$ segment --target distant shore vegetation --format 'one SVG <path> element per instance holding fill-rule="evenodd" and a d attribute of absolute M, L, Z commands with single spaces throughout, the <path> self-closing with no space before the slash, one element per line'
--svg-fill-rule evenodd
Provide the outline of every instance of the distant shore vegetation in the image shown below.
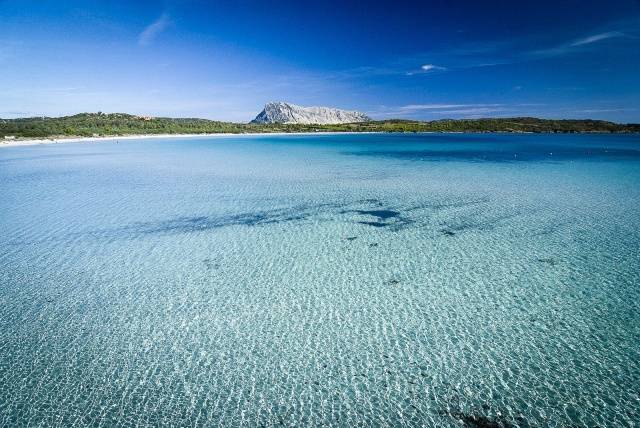
<path fill-rule="evenodd" d="M 333 125 L 283 124 L 250 124 L 226 122 L 193 118 L 170 118 L 141 116 L 119 113 L 104 114 L 99 112 L 60 117 L 37 117 L 13 119 L 0 119 L 0 138 L 38 138 L 114 136 L 166 134 L 255 133 L 336 132 L 501 132 L 524 133 L 640 133 L 640 124 L 621 124 L 598 120 L 555 120 L 527 117 L 472 119 L 449 119 L 430 121 L 396 120 L 385 120 Z"/>

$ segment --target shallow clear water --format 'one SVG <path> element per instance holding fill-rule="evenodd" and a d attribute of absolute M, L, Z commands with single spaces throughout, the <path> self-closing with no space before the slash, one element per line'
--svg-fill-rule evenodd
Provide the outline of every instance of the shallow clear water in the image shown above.
<path fill-rule="evenodd" d="M 190 425 L 477 426 L 494 423 L 498 426 L 635 426 L 640 414 L 640 136 L 626 135 L 324 135 L 147 140 L 6 148 L 0 149 L 0 425 L 85 425 Z"/>

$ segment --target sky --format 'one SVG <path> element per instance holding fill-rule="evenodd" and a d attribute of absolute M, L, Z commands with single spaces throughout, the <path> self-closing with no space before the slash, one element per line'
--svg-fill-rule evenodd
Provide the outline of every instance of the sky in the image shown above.
<path fill-rule="evenodd" d="M 250 121 L 268 101 L 284 101 L 301 105 L 321 105 L 362 111 L 377 119 L 394 118 L 427 119 L 531 116 L 547 118 L 593 118 L 625 123 L 640 122 L 640 0 L 466 1 L 445 0 L 405 1 L 213 1 L 181 0 L 148 1 L 90 0 L 0 0 L 0 117 L 57 116 L 86 112 L 123 112 L 151 116 L 196 117 L 239 122 Z"/>

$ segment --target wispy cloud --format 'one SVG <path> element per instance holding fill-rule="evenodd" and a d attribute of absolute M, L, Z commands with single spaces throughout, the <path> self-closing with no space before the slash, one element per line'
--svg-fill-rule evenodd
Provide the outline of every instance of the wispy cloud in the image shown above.
<path fill-rule="evenodd" d="M 601 33 L 591 35 L 567 42 L 561 44 L 550 48 L 532 51 L 525 55 L 536 58 L 540 58 L 565 55 L 575 52 L 595 43 L 609 39 L 625 37 L 625 33 L 618 31 L 611 31 L 607 32 Z"/>
<path fill-rule="evenodd" d="M 590 32 L 553 43 L 547 34 L 533 34 L 523 37 L 512 38 L 507 40 L 491 40 L 470 42 L 415 54 L 410 56 L 399 58 L 381 67 L 360 68 L 360 72 L 369 76 L 378 75 L 416 76 L 445 71 L 450 72 L 472 69 L 530 62 L 602 48 L 608 40 L 612 43 L 624 40 L 640 40 L 639 21 L 635 19 L 613 22 L 606 26 L 594 29 Z"/>
<path fill-rule="evenodd" d="M 39 90 L 43 92 L 65 93 L 75 92 L 84 88 L 80 86 L 62 86 L 60 87 L 55 87 L 43 88 Z"/>
<path fill-rule="evenodd" d="M 469 49 L 461 48 L 453 52 L 449 59 L 455 63 L 450 69 L 466 69 L 519 63 L 565 55 L 589 49 L 595 49 L 596 47 L 589 46 L 609 39 L 620 38 L 633 38 L 633 36 L 624 31 L 606 31 L 566 41 L 547 48 L 532 50 L 522 49 L 518 47 L 528 40 L 513 40 L 506 42 L 493 42 L 482 45 L 474 45 Z M 533 42 L 529 38 L 528 43 Z"/>
<path fill-rule="evenodd" d="M 417 74 L 421 74 L 439 71 L 443 71 L 447 70 L 447 68 L 442 66 L 438 66 L 433 64 L 425 64 L 420 67 L 420 70 L 416 72 L 412 71 L 407 73 L 409 76 Z"/>
<path fill-rule="evenodd" d="M 444 115 L 461 115 L 464 117 L 474 117 L 478 115 L 492 114 L 498 112 L 505 111 L 504 108 L 476 107 L 469 107 L 471 108 L 452 109 L 450 110 L 434 111 L 435 114 Z"/>
<path fill-rule="evenodd" d="M 171 25 L 171 21 L 169 15 L 164 12 L 159 18 L 145 28 L 140 34 L 138 38 L 138 44 L 141 46 L 146 46 L 153 42 L 153 41 L 158 35 L 164 31 Z"/>
<path fill-rule="evenodd" d="M 493 103 L 490 104 L 486 103 L 455 103 L 431 103 L 429 104 L 412 104 L 400 106 L 380 106 L 378 109 L 371 112 L 374 116 L 385 118 L 395 117 L 408 118 L 416 118 L 452 116 L 459 117 L 469 117 L 477 115 L 486 115 L 504 111 L 511 107 L 503 104 Z"/>
<path fill-rule="evenodd" d="M 439 66 L 438 66 L 431 64 L 426 64 L 421 66 L 421 70 L 426 71 L 444 70 L 447 68 Z"/>
<path fill-rule="evenodd" d="M 0 111 L 0 118 L 11 119 L 17 118 L 32 117 L 39 116 L 42 114 L 36 113 L 38 112 L 26 111 Z"/>
<path fill-rule="evenodd" d="M 616 112 L 637 111 L 637 109 L 633 108 L 604 108 L 600 109 L 584 109 L 574 110 L 574 112 L 579 113 L 599 113 Z"/>
<path fill-rule="evenodd" d="M 431 119 L 454 118 L 470 118 L 538 115 L 544 112 L 545 104 L 537 103 L 426 103 L 424 104 L 410 104 L 398 106 L 381 106 L 369 112 L 373 117 L 384 119 L 383 118 Z"/>
<path fill-rule="evenodd" d="M 474 117 L 478 115 L 484 115 L 504 111 L 505 109 L 502 104 L 423 104 L 419 105 L 409 105 L 401 107 L 401 110 L 409 114 L 413 113 L 414 114 L 426 113 L 443 116 L 451 116 Z"/>
<path fill-rule="evenodd" d="M 447 68 L 442 66 L 438 66 L 433 64 L 425 64 L 421 66 L 420 66 L 419 70 L 415 71 L 409 71 L 405 73 L 408 76 L 412 76 L 418 74 L 431 73 L 429 72 L 442 71 L 447 70 Z"/>
<path fill-rule="evenodd" d="M 415 64 L 418 60 L 415 58 L 401 58 L 397 60 L 381 66 L 362 66 L 325 75 L 326 78 L 347 79 L 366 77 L 371 77 L 410 76 L 448 70 L 448 68 L 443 66 L 432 64 L 424 64 L 420 66 Z"/>
<path fill-rule="evenodd" d="M 431 110 L 446 110 L 464 108 L 477 108 L 498 107 L 502 104 L 412 104 L 399 107 L 400 110 L 408 111 Z"/>
<path fill-rule="evenodd" d="M 586 37 L 576 40 L 568 46 L 574 47 L 577 46 L 581 46 L 597 42 L 603 40 L 612 38 L 621 37 L 625 36 L 625 34 L 621 32 L 617 31 L 612 31 L 608 32 L 602 33 Z"/>

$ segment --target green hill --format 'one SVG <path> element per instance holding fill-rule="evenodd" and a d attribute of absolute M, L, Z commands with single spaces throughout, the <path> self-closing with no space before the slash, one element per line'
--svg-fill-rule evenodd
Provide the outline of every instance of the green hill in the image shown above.
<path fill-rule="evenodd" d="M 388 120 L 336 125 L 260 124 L 249 124 L 225 122 L 193 118 L 171 118 L 138 116 L 120 113 L 107 114 L 99 113 L 83 113 L 71 116 L 59 117 L 39 117 L 15 119 L 0 119 L 0 137 L 11 136 L 18 138 L 38 138 L 84 136 L 117 136 L 147 134 L 191 134 L 214 133 L 301 132 L 494 132 L 574 133 L 588 133 L 592 132 L 611 133 L 621 133 L 640 132 L 640 124 L 618 124 L 611 122 L 595 120 L 551 120 L 526 117 L 422 121 L 398 120 Z"/>

